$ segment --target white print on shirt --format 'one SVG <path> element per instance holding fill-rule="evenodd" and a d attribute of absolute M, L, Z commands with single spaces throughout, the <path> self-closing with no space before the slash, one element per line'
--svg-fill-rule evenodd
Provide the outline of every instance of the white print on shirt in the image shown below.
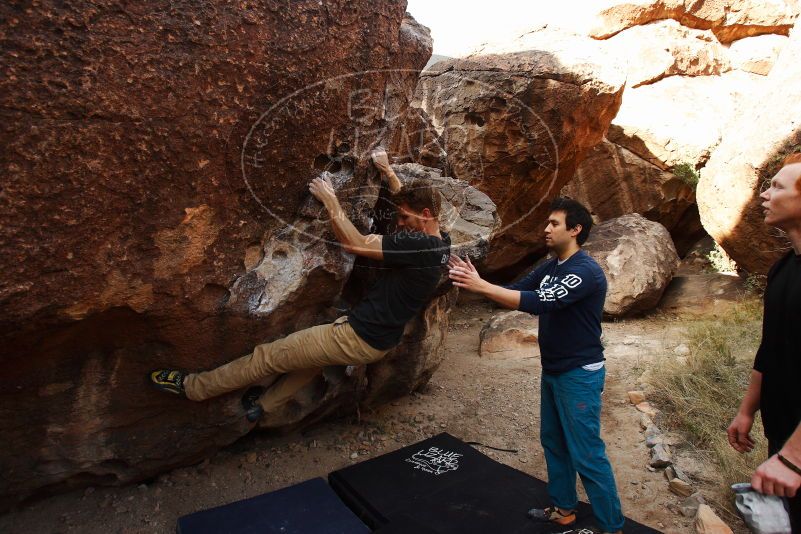
<path fill-rule="evenodd" d="M 568 289 L 574 289 L 582 283 L 582 279 L 578 275 L 570 273 L 560 280 L 560 276 L 547 275 L 541 280 L 539 288 L 536 292 L 542 302 L 553 302 L 558 299 L 566 297 L 569 293 Z"/>

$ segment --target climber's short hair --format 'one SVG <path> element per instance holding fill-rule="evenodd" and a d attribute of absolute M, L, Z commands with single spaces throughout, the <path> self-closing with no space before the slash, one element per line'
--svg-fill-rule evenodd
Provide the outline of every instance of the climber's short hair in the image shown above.
<path fill-rule="evenodd" d="M 420 213 L 427 207 L 433 216 L 438 218 L 441 206 L 441 200 L 439 191 L 429 182 L 418 179 L 404 185 L 402 189 L 392 197 L 393 203 L 398 206 L 405 203 L 413 212 Z"/>

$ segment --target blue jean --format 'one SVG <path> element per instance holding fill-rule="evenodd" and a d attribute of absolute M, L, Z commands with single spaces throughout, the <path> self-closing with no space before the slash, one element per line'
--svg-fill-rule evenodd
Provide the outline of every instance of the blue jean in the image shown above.
<path fill-rule="evenodd" d="M 543 374 L 541 382 L 541 442 L 544 450 L 548 474 L 548 491 L 553 505 L 563 509 L 575 509 L 578 503 L 576 488 L 576 473 L 580 476 L 593 510 L 597 524 L 603 531 L 614 532 L 622 529 L 624 521 L 611 465 L 606 455 L 605 446 L 600 434 L 601 395 L 604 386 L 605 368 L 590 372 L 580 367 L 558 375 Z"/>

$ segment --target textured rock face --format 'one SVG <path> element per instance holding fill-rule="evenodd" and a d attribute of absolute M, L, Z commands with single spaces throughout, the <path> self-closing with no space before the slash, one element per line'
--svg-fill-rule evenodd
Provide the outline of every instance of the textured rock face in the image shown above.
<path fill-rule="evenodd" d="M 539 355 L 538 344 L 538 318 L 530 314 L 518 311 L 509 311 L 494 315 L 488 322 L 481 331 L 480 336 L 481 341 L 479 351 L 481 357 L 496 359 L 522 359 Z"/>
<path fill-rule="evenodd" d="M 662 19 L 673 19 L 688 27 L 712 31 L 722 43 L 728 43 L 742 38 L 769 33 L 787 34 L 793 25 L 799 13 L 799 0 L 772 0 L 768 1 L 744 0 L 636 0 L 628 3 L 621 2 L 605 9 L 599 14 L 596 25 L 591 31 L 592 36 L 599 39 L 605 39 L 627 28 Z"/>
<path fill-rule="evenodd" d="M 787 37 L 780 35 L 764 35 L 753 37 L 745 38 L 732 43 L 728 51 L 732 66 L 734 68 L 760 75 L 768 75 L 782 50 L 788 41 Z"/>
<path fill-rule="evenodd" d="M 697 243 L 692 248 L 682 259 L 679 267 L 658 305 L 659 311 L 710 317 L 718 317 L 729 311 L 739 303 L 745 290 L 743 278 L 733 273 L 725 273 L 715 272 L 709 258 L 711 251 L 715 250 L 715 241 L 708 235 Z"/>
<path fill-rule="evenodd" d="M 395 163 L 414 162 L 436 167 L 444 164 L 444 154 L 438 135 L 432 126 L 429 118 L 421 109 L 409 109 L 419 77 L 420 65 L 424 65 L 429 61 L 433 44 L 428 29 L 418 23 L 407 13 L 404 17 L 400 32 L 397 64 L 402 67 L 389 73 L 390 82 L 386 96 L 387 105 L 383 112 L 383 118 L 386 122 L 383 129 L 391 134 L 385 142 L 393 149 L 391 155 Z"/>
<path fill-rule="evenodd" d="M 393 162 L 398 164 L 410 162 L 417 163 L 429 167 L 441 169 L 447 169 L 447 157 L 444 147 L 444 143 L 439 133 L 433 125 L 430 118 L 426 112 L 419 108 L 409 108 L 403 122 L 398 130 L 397 152 L 393 157 Z"/>
<path fill-rule="evenodd" d="M 629 211 L 643 213 L 647 218 L 663 223 L 669 230 L 680 253 L 684 253 L 701 232 L 689 197 L 679 192 L 680 202 L 662 202 L 657 197 L 673 197 L 663 189 L 665 185 L 679 183 L 668 174 L 659 175 L 643 163 L 649 163 L 668 173 L 679 164 L 701 169 L 726 136 L 744 127 L 738 121 L 754 107 L 753 96 L 764 91 L 765 75 L 772 67 L 777 51 L 788 40 L 785 36 L 794 23 L 799 10 L 797 0 L 778 1 L 765 4 L 747 1 L 699 2 L 645 0 L 613 5 L 601 11 L 599 27 L 590 32 L 627 65 L 627 86 L 619 112 L 613 120 L 606 137 L 615 147 L 598 147 L 585 167 L 592 173 L 598 168 L 630 170 L 626 178 L 638 184 L 651 183 L 637 198 L 648 201 Z M 615 210 L 604 210 L 599 204 L 625 204 L 629 196 L 622 194 L 622 201 L 612 201 L 602 188 L 582 187 L 583 177 L 579 177 L 568 193 L 590 204 L 602 220 L 622 213 Z M 616 183 L 607 177 L 596 176 L 595 180 L 607 184 L 607 191 L 632 190 L 626 182 Z"/>
<path fill-rule="evenodd" d="M 797 59 L 801 53 L 801 31 L 794 29 L 788 42 L 766 80 L 764 88 L 749 97 L 747 110 L 731 126 L 701 173 L 697 196 L 700 216 L 705 229 L 737 264 L 749 272 L 766 273 L 770 266 L 788 247 L 788 242 L 778 231 L 765 225 L 759 195 L 762 185 L 778 171 L 777 164 L 792 146 L 801 145 L 801 102 L 795 89 L 801 70 Z"/>
<path fill-rule="evenodd" d="M 720 316 L 729 311 L 737 305 L 744 291 L 743 282 L 738 276 L 715 273 L 705 273 L 707 274 L 678 275 L 674 277 L 659 304 L 659 310 L 667 312 L 708 317 Z"/>
<path fill-rule="evenodd" d="M 607 136 L 609 140 L 630 150 L 644 159 L 665 170 L 677 164 L 685 163 L 696 167 L 704 164 L 732 121 L 740 112 L 743 104 L 763 81 L 764 77 L 739 71 L 733 71 L 720 76 L 691 77 L 687 76 L 671 76 L 656 83 L 626 90 L 620 111 L 615 118 Z"/>
<path fill-rule="evenodd" d="M 788 38 L 781 35 L 763 35 L 735 41 L 728 49 L 721 44 L 728 31 L 749 31 L 735 25 L 748 20 L 761 27 L 758 31 L 786 33 L 794 21 L 791 2 L 773 6 L 772 16 L 787 21 L 782 30 L 765 21 L 763 6 L 739 2 L 663 2 L 643 1 L 611 6 L 602 11 L 603 26 L 617 29 L 593 34 L 611 57 L 619 58 L 627 67 L 627 86 L 619 112 L 613 120 L 606 137 L 612 143 L 595 147 L 564 192 L 589 205 L 600 220 L 635 212 L 666 225 L 682 255 L 701 234 L 692 192 L 670 173 L 675 165 L 686 165 L 698 169 L 703 167 L 726 134 L 738 129 L 732 122 L 753 107 L 752 95 L 764 90 L 765 74 L 772 66 L 776 51 Z M 661 174 L 648 163 L 665 172 Z"/>
<path fill-rule="evenodd" d="M 490 271 L 511 265 L 542 247 L 541 237 L 549 202 L 572 176 L 587 150 L 600 141 L 619 106 L 624 75 L 619 68 L 604 61 L 603 54 L 592 40 L 558 32 L 542 30 L 530 33 L 506 47 L 485 49 L 482 54 L 459 60 L 440 62 L 422 74 L 416 97 L 441 135 L 447 155 L 448 172 L 457 178 L 466 181 L 488 195 L 497 206 L 504 225 L 493 242 L 491 253 L 483 269 Z M 517 50 L 499 55 L 490 52 Z"/>
<path fill-rule="evenodd" d="M 663 171 L 625 148 L 605 140 L 594 148 L 580 166 L 573 180 L 562 190 L 562 194 L 578 200 L 587 207 L 598 221 L 604 221 L 631 213 L 637 213 L 666 227 L 669 232 L 678 252 L 682 255 L 705 234 L 698 215 L 694 188 L 671 173 Z"/>
<path fill-rule="evenodd" d="M 592 229 L 590 237 L 583 247 L 599 264 L 605 272 L 608 283 L 608 290 L 603 313 L 609 317 L 619 317 L 647 311 L 655 307 L 679 266 L 679 260 L 675 248 L 668 232 L 661 224 L 648 220 L 637 214 L 629 214 L 603 223 Z"/>
<path fill-rule="evenodd" d="M 258 5 L 153 1 L 126 9 L 88 1 L 75 8 L 47 1 L 22 10 L 3 4 L 4 75 L 0 81 L 4 183 L 0 197 L 0 339 L 3 373 L 0 379 L 0 422 L 6 445 L 1 453 L 0 509 L 39 490 L 53 491 L 78 485 L 125 482 L 150 476 L 164 469 L 197 460 L 249 431 L 235 394 L 197 405 L 153 392 L 143 381 L 148 370 L 166 364 L 191 369 L 210 368 L 249 352 L 254 345 L 326 320 L 330 305 L 347 280 L 354 262 L 333 243 L 328 221 L 318 219 L 306 191 L 308 181 L 325 168 L 331 172 L 346 210 L 363 230 L 379 192 L 378 178 L 364 157 L 371 144 L 382 143 L 397 152 L 401 139 L 395 134 L 431 47 L 426 30 L 404 16 L 405 2 L 298 1 L 290 4 L 269 0 Z M 337 408 L 358 393 L 359 378 L 330 373 L 308 410 L 297 416 L 308 421 Z"/>
<path fill-rule="evenodd" d="M 617 58 L 627 65 L 627 87 L 620 110 L 611 125 L 606 137 L 666 171 L 679 163 L 701 168 L 735 118 L 748 111 L 750 96 L 761 89 L 765 74 L 769 72 L 801 8 L 796 0 L 771 2 L 768 6 L 753 2 L 687 2 L 675 0 L 647 1 L 618 4 L 601 11 L 602 26 L 617 27 L 615 31 L 595 33 L 611 57 Z M 729 48 L 722 46 L 734 40 L 726 38 L 727 32 L 743 30 Z M 760 36 L 747 38 L 756 27 Z"/>
<path fill-rule="evenodd" d="M 626 58 L 628 63 L 627 74 L 627 87 L 632 88 L 651 83 L 670 75 L 702 76 L 719 74 L 728 71 L 731 67 L 726 51 L 711 31 L 696 30 L 684 27 L 674 20 L 663 20 L 628 29 L 605 42 L 614 47 L 619 57 Z"/>

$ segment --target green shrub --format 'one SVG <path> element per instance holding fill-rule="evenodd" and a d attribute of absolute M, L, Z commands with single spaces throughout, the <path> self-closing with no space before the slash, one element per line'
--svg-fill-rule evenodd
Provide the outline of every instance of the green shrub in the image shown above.
<path fill-rule="evenodd" d="M 737 265 L 717 243 L 714 243 L 714 248 L 706 255 L 714 272 L 723 273 L 737 273 Z"/>
<path fill-rule="evenodd" d="M 680 163 L 672 167 L 671 172 L 680 179 L 689 185 L 694 189 L 696 188 L 700 179 L 700 176 L 694 166 L 688 163 Z"/>
<path fill-rule="evenodd" d="M 749 292 L 755 295 L 761 296 L 764 292 L 767 282 L 767 276 L 762 274 L 752 273 L 748 275 L 744 283 L 744 288 Z"/>
<path fill-rule="evenodd" d="M 801 152 L 801 145 L 793 142 L 789 142 L 770 159 L 759 171 L 759 178 L 760 192 L 769 187 L 770 181 L 781 168 L 781 164 L 788 155 Z"/>

